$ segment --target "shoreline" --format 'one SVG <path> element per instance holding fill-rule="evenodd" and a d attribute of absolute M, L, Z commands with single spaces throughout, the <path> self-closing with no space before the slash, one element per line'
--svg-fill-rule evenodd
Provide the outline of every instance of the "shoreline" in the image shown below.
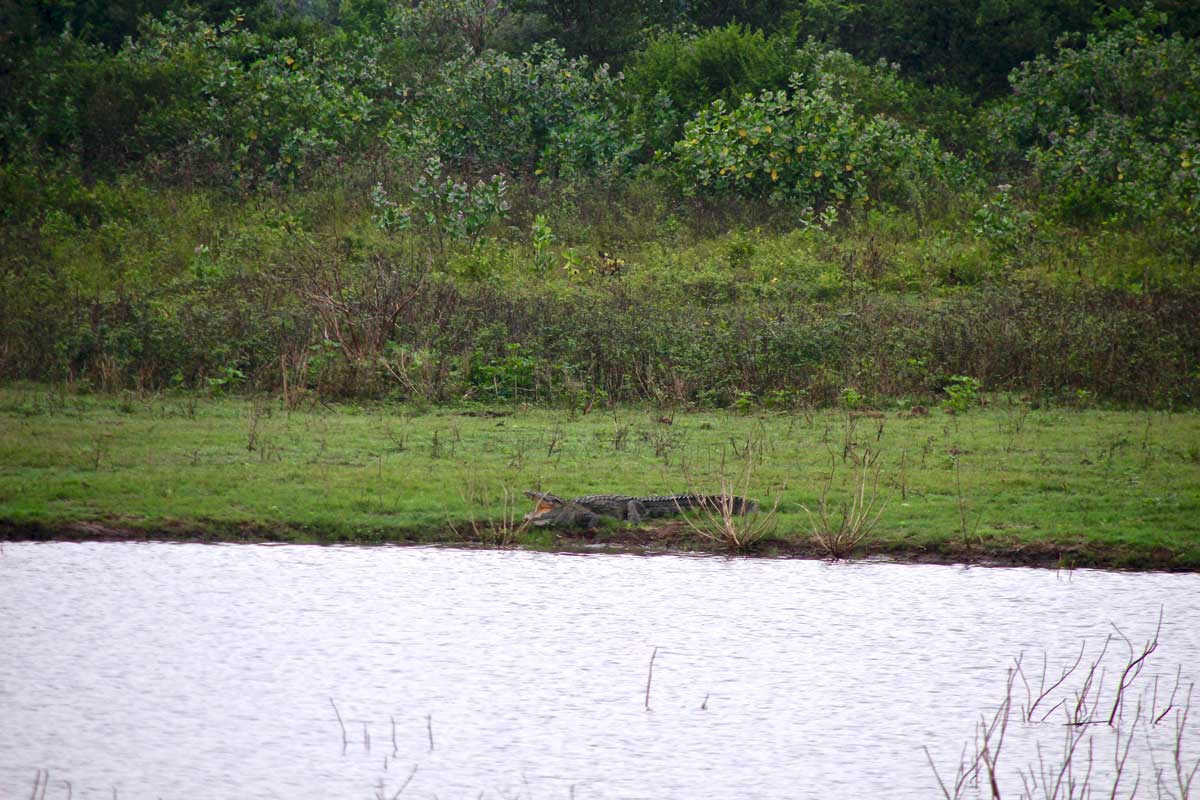
<path fill-rule="evenodd" d="M 854 558 L 884 557 L 899 561 L 1200 572 L 1200 414 L 1030 407 L 1001 396 L 961 414 L 857 414 L 843 409 L 751 414 L 691 411 L 664 419 L 656 410 L 618 407 L 590 415 L 557 409 L 515 408 L 500 417 L 400 404 L 365 408 L 348 405 L 289 410 L 275 397 L 194 398 L 192 406 L 168 397 L 71 396 L 61 408 L 28 405 L 28 392 L 0 390 L 0 540 L 129 540 L 517 546 L 536 550 L 729 553 L 726 533 L 717 525 L 709 539 L 679 518 L 629 528 L 608 521 L 597 531 L 518 527 L 529 505 L 519 491 L 527 487 L 569 497 L 608 493 L 640 495 L 722 491 L 770 502 L 778 511 L 767 535 L 747 550 L 749 555 L 824 559 L 826 552 L 811 541 L 812 509 L 832 527 L 859 502 L 887 510 Z M 761 527 L 735 534 L 756 539 Z"/>
<path fill-rule="evenodd" d="M 502 542 L 469 535 L 471 526 L 410 528 L 366 532 L 358 536 L 306 526 L 171 520 L 142 525 L 120 520 L 80 520 L 56 522 L 0 520 L 0 543 L 33 542 L 145 542 L 222 544 L 275 544 L 377 546 L 432 546 L 578 554 L 699 555 L 750 558 L 833 560 L 818 546 L 802 539 L 766 539 L 738 552 L 692 536 L 686 525 L 678 521 L 654 527 L 615 528 L 598 533 L 573 533 L 538 529 L 534 537 Z M 1055 569 L 1095 569 L 1131 572 L 1200 572 L 1200 565 L 1166 548 L 1134 548 L 1080 541 L 1027 541 L 966 543 L 946 540 L 915 543 L 879 538 L 857 547 L 845 561 L 884 560 L 895 563 Z"/>

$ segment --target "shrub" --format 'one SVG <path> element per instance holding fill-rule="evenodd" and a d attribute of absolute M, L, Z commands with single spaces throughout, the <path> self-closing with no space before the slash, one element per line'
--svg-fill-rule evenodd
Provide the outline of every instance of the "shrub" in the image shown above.
<path fill-rule="evenodd" d="M 790 75 L 796 70 L 794 45 L 783 35 L 769 36 L 733 23 L 723 27 L 710 29 L 693 36 L 672 31 L 653 38 L 637 56 L 628 71 L 627 88 L 644 117 L 650 117 L 654 108 L 665 98 L 668 120 L 661 139 L 651 142 L 655 148 L 665 148 L 678 137 L 686 120 L 719 98 L 729 107 L 736 107 L 745 95 L 786 88 Z"/>
<path fill-rule="evenodd" d="M 922 204 L 938 189 L 965 176 L 965 168 L 953 157 L 941 151 L 938 141 L 882 115 L 865 117 L 855 112 L 853 105 L 834 96 L 835 79 L 826 75 L 811 88 L 805 88 L 803 76 L 793 77 L 793 92 L 765 92 L 731 110 L 719 99 L 686 126 L 683 138 L 675 144 L 673 165 L 678 178 L 694 192 L 765 198 L 810 206 L 864 199 Z"/>
<path fill-rule="evenodd" d="M 639 129 L 646 131 L 652 148 L 664 149 L 680 137 L 685 123 L 716 100 L 722 100 L 728 109 L 737 109 L 745 98 L 796 86 L 794 76 L 800 74 L 799 85 L 811 91 L 823 85 L 836 99 L 850 104 L 858 114 L 886 113 L 901 120 L 931 125 L 935 131 L 961 136 L 965 133 L 970 99 L 950 88 L 932 90 L 901 78 L 898 64 L 864 64 L 849 54 L 812 39 L 797 47 L 789 36 L 778 34 L 770 36 L 733 24 L 689 36 L 674 32 L 652 39 L 629 70 L 626 86 L 632 101 L 632 115 Z"/>
<path fill-rule="evenodd" d="M 519 58 L 488 51 L 479 57 L 464 57 L 446 66 L 443 80 L 418 102 L 413 122 L 400 141 L 430 141 L 442 159 L 453 165 L 488 169 L 509 168 L 553 176 L 582 176 L 619 171 L 638 144 L 621 130 L 615 100 L 622 79 L 612 76 L 605 65 L 594 69 L 586 58 L 569 59 L 557 45 L 538 45 Z"/>
<path fill-rule="evenodd" d="M 1089 36 L 1081 49 L 1061 45 L 1054 57 L 1041 56 L 1011 73 L 1013 96 L 992 111 L 986 123 L 994 132 L 993 157 L 1027 159 L 1051 209 L 1067 221 L 1109 220 L 1122 225 L 1151 224 L 1195 255 L 1200 252 L 1197 210 L 1200 196 L 1200 47 L 1195 40 L 1157 35 L 1152 26 L 1161 20 L 1152 14 L 1118 29 Z"/>
<path fill-rule="evenodd" d="M 141 35 L 113 55 L 66 37 L 42 48 L 27 63 L 22 95 L 4 117 L 5 150 L 12 150 L 14 140 L 24 139 L 38 150 L 67 150 L 93 169 L 111 168 L 152 159 L 164 175 L 227 184 L 231 177 L 247 185 L 265 180 L 290 182 L 310 174 L 328 158 L 363 149 L 376 102 L 388 81 L 373 68 L 374 60 L 339 50 L 337 41 L 313 37 L 302 42 L 290 38 L 274 40 L 249 31 L 239 16 L 218 25 L 168 14 L 162 20 L 146 19 Z"/>
<path fill-rule="evenodd" d="M 319 40 L 303 43 L 292 39 L 266 40 L 240 29 L 235 19 L 218 27 L 186 23 L 168 16 L 164 22 L 151 22 L 140 40 L 120 53 L 117 60 L 135 74 L 148 76 L 169 75 L 179 80 L 172 93 L 144 110 L 136 129 L 148 152 L 162 152 L 176 143 L 205 163 L 228 164 L 234 175 L 253 181 L 264 178 L 289 182 L 312 171 L 329 156 L 358 150 L 373 112 L 371 99 L 357 85 L 361 76 L 353 74 L 352 59 L 341 60 Z"/>

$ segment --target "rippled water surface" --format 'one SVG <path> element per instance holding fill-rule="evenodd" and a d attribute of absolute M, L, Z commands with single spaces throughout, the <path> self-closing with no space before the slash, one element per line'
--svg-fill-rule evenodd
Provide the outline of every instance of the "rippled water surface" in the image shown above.
<path fill-rule="evenodd" d="M 750 560 L 388 548 L 53 543 L 4 545 L 0 560 L 0 797 L 28 797 L 38 770 L 50 770 L 49 797 L 103 798 L 389 798 L 404 785 L 405 798 L 776 798 L 939 797 L 922 745 L 951 773 L 977 718 L 1003 697 L 1006 667 L 1019 652 L 1038 663 L 1072 661 L 1082 641 L 1098 647 L 1116 623 L 1140 646 L 1165 608 L 1162 643 L 1147 673 L 1200 677 L 1200 576 Z M 1013 726 L 1007 758 L 1018 764 L 1035 756 L 1036 740 L 1057 751 L 1063 728 Z M 649 711 L 645 710 L 647 667 L 656 646 Z"/>

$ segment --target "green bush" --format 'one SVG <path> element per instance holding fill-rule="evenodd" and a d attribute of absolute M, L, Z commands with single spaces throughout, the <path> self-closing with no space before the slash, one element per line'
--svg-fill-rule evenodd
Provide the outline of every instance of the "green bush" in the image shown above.
<path fill-rule="evenodd" d="M 834 77 L 826 75 L 809 89 L 800 75 L 793 79 L 793 92 L 765 92 L 731 110 L 719 99 L 686 126 L 683 138 L 674 145 L 672 166 L 680 180 L 694 192 L 765 198 L 810 206 L 864 199 L 919 205 L 934 197 L 937 192 L 967 175 L 961 162 L 941 150 L 937 140 L 881 115 L 866 117 L 856 112 L 852 103 L 836 98 Z"/>
<path fill-rule="evenodd" d="M 967 138 L 971 113 L 969 97 L 949 87 L 931 88 L 904 80 L 896 63 L 864 64 L 848 53 L 811 38 L 798 47 L 790 36 L 780 33 L 769 36 L 732 24 L 690 35 L 673 32 L 654 37 L 636 57 L 626 81 L 634 124 L 646 133 L 653 149 L 665 149 L 680 137 L 685 123 L 716 100 L 722 100 L 727 108 L 736 109 L 747 96 L 757 96 L 764 91 L 788 89 L 797 73 L 804 88 L 814 90 L 823 82 L 834 97 L 852 105 L 857 112 L 867 115 L 884 113 L 911 124 L 927 126 L 939 134 L 949 134 L 957 140 Z"/>
<path fill-rule="evenodd" d="M 586 58 L 569 59 L 557 45 L 538 45 L 520 58 L 489 51 L 478 57 L 466 56 L 446 66 L 441 82 L 431 87 L 427 95 L 418 100 L 411 126 L 394 137 L 399 143 L 430 142 L 444 161 L 455 166 L 488 169 L 506 168 L 553 176 L 583 176 L 619 172 L 639 143 L 621 129 L 615 98 L 622 79 L 611 75 L 606 66 L 593 68 Z"/>
<path fill-rule="evenodd" d="M 1054 58 L 1042 56 L 1012 72 L 1013 96 L 992 111 L 986 123 L 994 132 L 994 156 L 1027 159 L 1047 205 L 1065 220 L 1080 222 L 1108 220 L 1123 225 L 1153 224 L 1157 230 L 1194 254 L 1200 253 L 1200 233 L 1197 229 L 1200 190 L 1200 45 L 1180 36 L 1164 37 L 1152 31 L 1159 18 L 1146 15 L 1133 23 L 1105 33 L 1090 35 L 1082 48 L 1060 47 Z"/>
<path fill-rule="evenodd" d="M 41 153 L 66 151 L 99 172 L 145 161 L 166 177 L 226 184 L 232 179 L 247 185 L 267 180 L 288 183 L 311 174 L 330 157 L 361 151 L 365 147 L 378 98 L 386 95 L 387 79 L 376 71 L 370 58 L 331 39 L 272 39 L 249 32 L 240 16 L 218 25 L 168 14 L 160 20 L 146 19 L 141 35 L 113 55 L 67 37 L 39 49 L 27 62 L 23 93 L 9 109 L 0 132 L 6 151 L 12 152 L 20 140 Z"/>
<path fill-rule="evenodd" d="M 382 186 L 377 184 L 372 193 L 375 224 L 385 232 L 395 234 L 408 230 L 412 225 L 412 218 L 415 211 L 443 254 L 451 241 L 464 242 L 473 249 L 487 228 L 503 218 L 510 206 L 506 198 L 508 184 L 502 175 L 494 175 L 488 183 L 478 179 L 473 186 L 444 175 L 440 159 L 435 156 L 428 159 L 421 174 L 412 188 L 413 206 L 406 207 L 390 199 Z"/>
<path fill-rule="evenodd" d="M 653 38 L 637 56 L 627 72 L 626 86 L 643 118 L 650 118 L 658 108 L 665 107 L 667 118 L 660 136 L 650 143 L 655 148 L 666 148 L 679 136 L 684 122 L 719 98 L 729 107 L 736 107 L 745 95 L 786 88 L 790 76 L 796 69 L 795 48 L 789 38 L 781 35 L 768 36 L 736 24 L 723 27 L 709 29 L 692 36 L 672 31 Z"/>

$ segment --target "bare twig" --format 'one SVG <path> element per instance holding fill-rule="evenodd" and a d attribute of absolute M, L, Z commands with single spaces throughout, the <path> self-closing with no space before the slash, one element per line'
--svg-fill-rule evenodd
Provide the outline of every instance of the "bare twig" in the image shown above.
<path fill-rule="evenodd" d="M 1197 773 L 1200 769 L 1200 757 L 1189 767 L 1183 754 L 1183 742 L 1190 710 L 1193 686 L 1188 687 L 1185 704 L 1176 713 L 1174 742 L 1172 752 L 1172 763 L 1176 784 L 1177 796 L 1182 800 L 1186 800 L 1190 795 L 1192 786 Z"/>
<path fill-rule="evenodd" d="M 649 711 L 649 703 L 654 661 L 656 657 L 658 649 L 656 645 L 652 654 L 649 664 L 647 681 L 645 695 L 645 709 Z"/>
<path fill-rule="evenodd" d="M 460 539 L 467 539 L 492 546 L 505 547 L 512 546 L 524 531 L 530 527 L 530 521 L 519 518 L 518 495 L 505 486 L 501 488 L 501 512 L 499 517 L 487 516 L 481 519 L 481 510 L 487 507 L 488 501 L 483 492 L 474 483 L 469 481 L 465 491 L 462 495 L 463 501 L 467 508 L 469 535 L 465 527 L 461 532 L 453 520 L 448 519 L 447 524 Z"/>
<path fill-rule="evenodd" d="M 391 800 L 396 800 L 405 790 L 412 781 L 420 766 L 415 764 L 404 782 L 392 796 Z"/>
<path fill-rule="evenodd" d="M 999 787 L 998 764 L 1011 713 L 1012 689 L 1016 674 L 1015 670 L 1010 667 L 1006 682 L 1006 696 L 989 723 L 982 717 L 977 727 L 983 741 L 979 751 L 979 757 L 985 768 L 993 800 L 1000 800 L 1001 795 Z"/>
<path fill-rule="evenodd" d="M 1089 800 L 1096 798 L 1138 798 L 1142 780 L 1133 751 L 1140 727 L 1144 732 L 1158 797 L 1185 800 L 1191 796 L 1200 767 L 1200 758 L 1184 755 L 1192 688 L 1180 699 L 1180 670 L 1166 709 L 1158 709 L 1158 684 L 1142 689 L 1135 704 L 1128 703 L 1129 695 L 1144 671 L 1150 655 L 1156 651 L 1162 627 L 1162 612 L 1152 636 L 1139 651 L 1119 629 L 1107 637 L 1097 657 L 1089 664 L 1072 696 L 1054 703 L 1044 714 L 1041 709 L 1082 663 L 1086 645 L 1055 681 L 1049 681 L 1048 660 L 1044 655 L 1042 674 L 1035 691 L 1025 672 L 1021 655 L 1008 670 L 1004 699 L 993 715 L 981 717 L 976 725 L 974 750 L 964 750 L 953 787 L 943 778 L 926 749 L 926 756 L 945 800 L 960 800 L 965 775 L 973 773 L 993 800 L 1015 791 L 1005 786 L 998 766 L 1013 703 L 1013 688 L 1018 677 L 1024 683 L 1026 703 L 1018 720 L 1027 726 L 1039 725 L 1058 708 L 1062 716 L 1062 749 L 1057 755 L 1048 757 L 1039 742 L 1035 762 L 1016 770 L 1023 788 L 1021 800 Z M 1125 641 L 1131 652 L 1111 693 L 1104 693 L 1105 657 L 1114 637 Z M 1173 712 L 1174 740 L 1168 763 L 1157 763 L 1150 728 Z M 1111 759 L 1103 773 L 1096 773 L 1097 725 L 1113 730 Z M 1110 711 L 1106 716 L 1099 709 L 1102 704 Z"/>
<path fill-rule="evenodd" d="M 1030 702 L 1023 717 L 1028 721 L 1032 721 L 1035 710 L 1048 696 L 1062 685 L 1070 675 L 1074 674 L 1081 662 L 1086 648 L 1086 642 L 1082 642 L 1079 654 L 1072 665 L 1062 670 L 1058 679 L 1049 686 L 1045 685 L 1047 674 L 1048 655 L 1043 654 L 1043 668 L 1039 688 L 1039 695 Z M 1053 707 L 1047 714 L 1052 713 Z"/>
<path fill-rule="evenodd" d="M 966 757 L 966 745 L 960 757 L 959 764 L 956 770 L 954 783 L 952 789 L 947 787 L 935 765 L 927 747 L 923 747 L 928 762 L 933 772 L 941 790 L 946 800 L 956 800 L 963 796 L 963 791 L 974 770 L 974 766 L 969 766 Z"/>
<path fill-rule="evenodd" d="M 1148 657 L 1157 649 L 1162 626 L 1163 610 L 1161 606 L 1159 617 L 1153 638 L 1145 644 L 1140 655 L 1134 658 L 1132 645 L 1115 625 L 1117 632 L 1130 648 L 1131 659 L 1126 666 L 1119 680 L 1113 706 L 1108 719 L 1108 725 L 1113 725 L 1122 704 L 1125 692 L 1141 672 Z"/>
<path fill-rule="evenodd" d="M 341 730 L 343 746 L 343 751 L 348 745 L 348 739 L 345 726 L 339 711 L 332 697 L 330 697 L 329 701 L 334 710 Z"/>

